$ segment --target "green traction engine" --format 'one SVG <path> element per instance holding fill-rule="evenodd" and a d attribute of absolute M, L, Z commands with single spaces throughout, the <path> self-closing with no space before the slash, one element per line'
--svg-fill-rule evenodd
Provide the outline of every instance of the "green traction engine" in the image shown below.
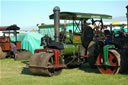
<path fill-rule="evenodd" d="M 55 35 L 55 40 L 53 40 L 47 35 L 44 36 L 41 40 L 41 45 L 45 46 L 44 47 L 44 49 L 37 49 L 35 50 L 35 54 L 32 56 L 31 57 L 29 67 L 30 71 L 34 74 L 41 75 L 51 76 L 60 74 L 64 67 L 65 68 L 71 68 L 78 67 L 83 64 L 88 62 L 88 64 L 92 67 L 98 67 L 98 68 L 101 73 L 108 74 L 114 74 L 119 72 L 120 66 L 120 55 L 116 49 L 117 48 L 113 45 L 109 45 L 105 43 L 105 39 L 109 33 L 109 31 L 107 30 L 103 32 L 104 27 L 102 19 L 110 19 L 113 17 L 109 15 L 99 14 L 86 13 L 70 12 L 60 12 L 60 8 L 59 7 L 55 7 L 53 11 L 55 13 L 49 16 L 50 19 L 54 19 Z M 59 28 L 60 22 L 60 20 L 71 20 L 74 22 L 72 23 L 73 27 L 72 30 L 66 31 L 67 30 L 66 27 L 63 28 L 61 32 L 60 31 L 60 26 Z M 88 20 L 92 21 L 90 22 L 92 23 L 88 23 Z"/>

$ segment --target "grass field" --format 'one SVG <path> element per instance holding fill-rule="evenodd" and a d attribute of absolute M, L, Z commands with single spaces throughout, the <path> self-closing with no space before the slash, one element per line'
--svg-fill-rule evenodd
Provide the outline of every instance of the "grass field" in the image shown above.
<path fill-rule="evenodd" d="M 88 65 L 84 65 L 80 67 L 82 68 L 68 69 L 64 69 L 60 75 L 51 77 L 36 76 L 31 74 L 26 66 L 26 61 L 16 61 L 12 59 L 2 59 L 4 60 L 0 60 L 0 85 L 128 85 L 128 74 L 122 75 L 123 74 L 110 75 L 106 75 L 102 74 L 96 69 L 91 69 Z"/>

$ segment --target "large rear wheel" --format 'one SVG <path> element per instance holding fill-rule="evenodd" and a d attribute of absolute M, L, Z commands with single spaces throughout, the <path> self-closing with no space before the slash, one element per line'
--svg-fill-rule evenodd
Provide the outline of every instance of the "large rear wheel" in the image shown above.
<path fill-rule="evenodd" d="M 103 47 L 103 45 L 104 43 L 100 41 L 99 42 L 91 41 L 88 46 L 87 54 L 88 56 L 87 60 L 88 58 L 88 62 L 90 66 L 90 67 L 95 68 L 96 68 L 95 63 L 96 65 L 96 61 L 98 56 L 101 51 L 101 50 Z"/>
<path fill-rule="evenodd" d="M 110 64 L 110 66 L 106 65 L 105 65 L 104 61 L 104 57 L 103 53 L 100 54 L 97 59 L 97 63 L 99 71 L 104 74 L 114 74 L 119 72 L 120 68 L 120 54 L 115 50 L 109 50 L 108 56 L 108 60 Z"/>
<path fill-rule="evenodd" d="M 127 73 L 128 71 L 128 57 L 125 52 L 121 51 L 121 56 L 120 69 L 120 73 Z M 125 50 L 126 50 L 126 49 L 125 48 Z"/>

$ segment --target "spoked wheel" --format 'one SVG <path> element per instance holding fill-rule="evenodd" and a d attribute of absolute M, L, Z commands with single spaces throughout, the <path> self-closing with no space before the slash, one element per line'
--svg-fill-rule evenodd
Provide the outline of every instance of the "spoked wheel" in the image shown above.
<path fill-rule="evenodd" d="M 108 60 L 110 64 L 110 66 L 105 65 L 104 62 L 104 57 L 103 53 L 100 54 L 97 59 L 97 63 L 99 71 L 104 74 L 114 74 L 119 72 L 120 68 L 120 55 L 117 51 L 113 50 L 109 50 L 108 56 Z"/>
<path fill-rule="evenodd" d="M 30 62 L 30 66 L 29 67 L 31 72 L 34 74 L 46 76 L 51 76 L 60 74 L 62 70 L 62 68 L 48 68 L 49 66 L 53 66 L 55 64 L 54 59 L 54 54 L 52 53 L 36 53 L 35 55 L 31 56 Z M 59 58 L 59 63 L 62 64 L 63 64 L 62 58 Z"/>
<path fill-rule="evenodd" d="M 65 56 L 64 61 L 65 65 L 66 63 L 67 68 L 75 68 L 80 66 L 81 65 L 80 61 L 79 63 L 77 58 L 73 58 L 70 56 Z"/>
<path fill-rule="evenodd" d="M 54 68 L 56 69 L 52 68 L 48 68 L 48 71 L 52 74 L 48 76 L 59 75 L 61 73 L 63 68 Z M 52 66 L 55 65 L 55 60 L 53 56 L 51 57 L 50 58 L 48 62 L 48 66 Z M 59 64 L 64 64 L 63 61 L 62 57 L 59 57 Z"/>
<path fill-rule="evenodd" d="M 100 20 L 96 20 L 94 21 L 93 19 L 93 25 L 95 25 L 97 31 L 98 30 L 102 30 L 103 28 L 103 23 L 102 19 Z"/>

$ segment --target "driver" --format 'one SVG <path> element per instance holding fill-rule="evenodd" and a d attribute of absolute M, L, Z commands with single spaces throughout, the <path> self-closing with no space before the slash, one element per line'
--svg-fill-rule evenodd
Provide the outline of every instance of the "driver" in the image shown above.
<path fill-rule="evenodd" d="M 63 42 L 65 38 L 66 34 L 66 28 L 63 28 L 59 35 L 60 35 L 60 42 Z"/>

